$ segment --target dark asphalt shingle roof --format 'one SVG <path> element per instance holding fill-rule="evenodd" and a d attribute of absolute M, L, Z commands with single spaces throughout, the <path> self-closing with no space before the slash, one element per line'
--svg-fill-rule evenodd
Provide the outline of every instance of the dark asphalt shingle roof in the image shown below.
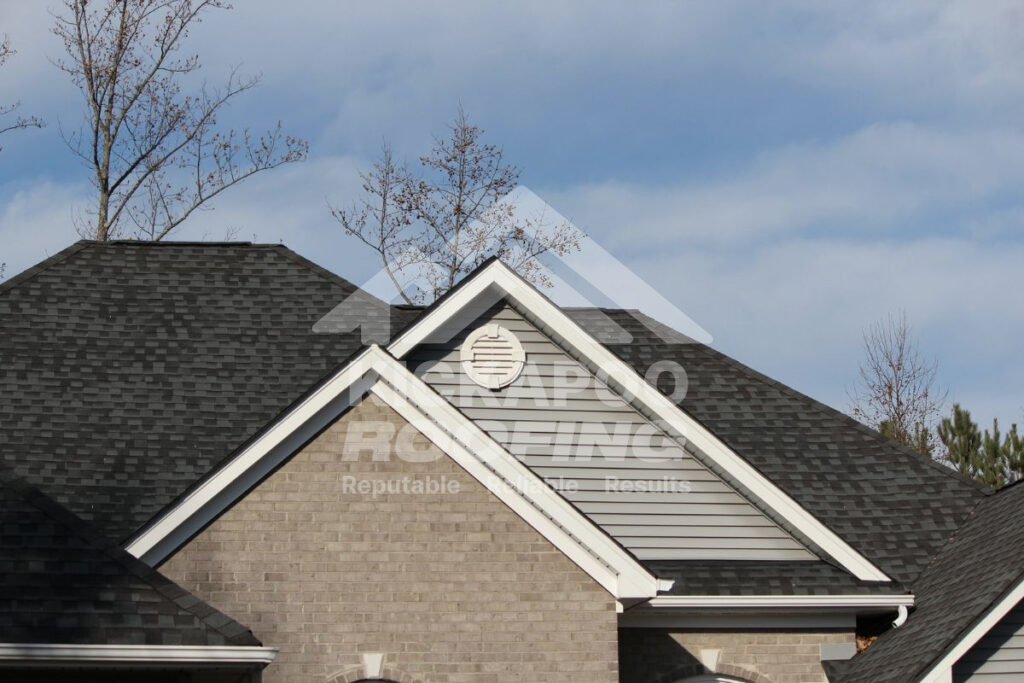
<path fill-rule="evenodd" d="M 220 244 L 79 243 L 0 287 L 0 461 L 112 538 L 124 540 L 249 439 L 290 404 L 361 347 L 359 332 L 315 334 L 312 325 L 353 292 L 354 286 L 278 245 Z"/>
<path fill-rule="evenodd" d="M 0 465 L 0 642 L 13 643 L 245 646 L 261 645 L 248 629 L 197 598 L 140 561 L 4 467 Z"/>
<path fill-rule="evenodd" d="M 897 584 L 882 584 L 860 581 L 847 572 L 823 561 L 787 562 L 752 561 L 695 561 L 691 560 L 669 561 L 645 561 L 645 563 L 659 578 L 674 579 L 674 585 L 665 595 L 790 595 L 794 596 L 829 595 L 904 594 L 908 592 Z"/>
<path fill-rule="evenodd" d="M 354 291 L 354 286 L 278 245 L 221 244 L 81 243 L 0 286 L 0 458 L 25 478 L 113 538 L 123 540 L 195 484 L 363 346 L 358 332 L 315 334 L 312 326 Z M 847 417 L 700 344 L 673 342 L 673 333 L 638 313 L 607 309 L 605 315 L 634 336 L 629 344 L 604 336 L 608 347 L 643 376 L 654 361 L 679 361 L 688 374 L 689 389 L 680 406 L 895 579 L 905 584 L 914 579 L 984 493 L 940 466 L 913 455 Z M 602 324 L 593 309 L 567 311 L 591 331 Z M 415 307 L 392 308 L 396 328 L 421 313 Z M 384 306 L 370 309 L 366 317 L 388 316 Z"/>
<path fill-rule="evenodd" d="M 842 683 L 903 683 L 916 680 L 947 651 L 995 604 L 1024 576 L 1024 482 L 1002 490 L 980 502 L 967 520 L 912 587 L 916 597 L 916 607 L 903 627 L 889 631 L 868 649 L 840 668 L 836 679 Z"/>
<path fill-rule="evenodd" d="M 652 363 L 668 360 L 678 363 L 687 373 L 688 388 L 679 406 L 895 580 L 909 586 L 987 491 L 945 467 L 905 449 L 845 415 L 751 369 L 705 345 L 693 343 L 676 334 L 676 340 L 655 321 L 637 312 L 601 309 L 610 319 L 633 336 L 631 343 L 605 345 L 644 377 Z"/>

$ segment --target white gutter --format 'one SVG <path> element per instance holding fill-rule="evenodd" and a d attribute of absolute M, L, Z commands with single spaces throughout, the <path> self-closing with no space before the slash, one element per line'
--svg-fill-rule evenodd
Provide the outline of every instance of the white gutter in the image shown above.
<path fill-rule="evenodd" d="M 229 664 L 257 664 L 266 665 L 273 662 L 279 648 L 251 646 L 173 646 L 115 645 L 39 644 L 0 643 L 0 662 L 39 660 L 54 662 L 139 663 L 206 663 Z"/>
<path fill-rule="evenodd" d="M 814 609 L 829 608 L 906 608 L 914 605 L 914 595 L 819 595 L 799 596 L 743 595 L 733 596 L 661 596 L 651 599 L 648 604 L 653 608 L 734 609 L 782 608 Z"/>

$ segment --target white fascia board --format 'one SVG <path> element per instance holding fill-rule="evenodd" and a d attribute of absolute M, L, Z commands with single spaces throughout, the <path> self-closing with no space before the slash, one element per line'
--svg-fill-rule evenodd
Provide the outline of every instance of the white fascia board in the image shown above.
<path fill-rule="evenodd" d="M 265 665 L 271 663 L 278 652 L 277 648 L 251 646 L 163 646 L 127 645 L 39 644 L 0 643 L 0 662 L 22 661 L 120 663 L 201 663 Z"/>
<path fill-rule="evenodd" d="M 497 287 L 518 302 L 604 372 L 621 387 L 622 393 L 636 398 L 697 449 L 713 460 L 725 471 L 777 514 L 862 581 L 892 582 L 889 577 L 705 428 L 685 413 L 623 361 L 616 357 L 553 303 L 498 260 L 486 267 L 471 280 L 462 284 L 458 290 L 391 343 L 387 350 L 397 358 L 402 358 L 490 287 Z"/>
<path fill-rule="evenodd" d="M 1024 599 L 1024 577 L 1021 577 L 986 613 L 957 640 L 935 664 L 931 666 L 923 676 L 917 680 L 921 683 L 940 683 L 951 680 L 953 666 L 1018 604 Z"/>
<path fill-rule="evenodd" d="M 671 587 L 672 582 L 656 578 L 615 541 L 474 423 L 463 415 L 439 394 L 397 361 L 381 352 L 389 361 L 376 368 L 378 376 L 388 384 L 378 383 L 372 390 L 507 504 L 550 541 L 597 580 L 617 598 L 650 598 Z M 592 559 L 613 572 L 615 581 L 603 580 Z"/>
<path fill-rule="evenodd" d="M 759 609 L 766 608 L 789 609 L 845 609 L 910 607 L 914 605 L 914 595 L 818 595 L 796 596 L 758 595 L 719 596 L 659 596 L 648 602 L 651 608 L 722 609 Z"/>
<path fill-rule="evenodd" d="M 372 345 L 183 500 L 168 510 L 126 547 L 131 554 L 153 565 L 161 562 L 194 532 L 204 527 L 269 472 L 362 395 L 373 388 L 377 394 L 502 499 L 617 598 L 651 598 L 671 584 L 658 579 L 539 478 L 411 372 L 404 365 L 378 347 Z"/>
<path fill-rule="evenodd" d="M 338 414 L 363 392 L 360 380 L 369 388 L 365 379 L 378 357 L 368 348 L 309 396 L 212 476 L 141 531 L 125 548 L 129 553 L 153 566 L 162 562 L 183 542 L 241 496 L 244 492 L 272 470 L 274 466 L 317 433 L 329 417 Z"/>

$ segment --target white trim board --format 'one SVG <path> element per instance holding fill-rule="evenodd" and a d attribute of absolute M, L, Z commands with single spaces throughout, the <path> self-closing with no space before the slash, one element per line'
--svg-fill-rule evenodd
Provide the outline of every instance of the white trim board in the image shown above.
<path fill-rule="evenodd" d="M 1022 577 L 972 626 L 951 646 L 947 650 L 918 680 L 921 683 L 944 683 L 952 680 L 952 672 L 954 665 L 1019 603 L 1024 599 L 1024 577 Z"/>
<path fill-rule="evenodd" d="M 162 562 L 196 531 L 212 521 L 241 496 L 368 391 L 385 401 L 591 576 L 617 599 L 647 599 L 670 587 L 672 582 L 657 579 L 612 539 L 403 365 L 378 347 L 373 345 L 289 412 L 260 437 L 137 536 L 126 548 L 131 554 L 153 565 Z"/>
<path fill-rule="evenodd" d="M 124 645 L 40 644 L 0 643 L 0 662 L 6 663 L 24 661 L 115 663 L 184 663 L 255 664 L 266 665 L 273 662 L 279 648 L 252 646 L 170 646 Z"/>
<path fill-rule="evenodd" d="M 179 501 L 166 509 L 132 538 L 125 548 L 129 553 L 152 566 L 159 565 L 186 541 L 238 499 L 369 389 L 375 378 L 366 378 L 376 357 L 367 349 L 280 419 L 221 468 Z"/>
<path fill-rule="evenodd" d="M 759 499 L 769 508 L 859 579 L 864 581 L 891 582 L 888 576 L 711 433 L 638 375 L 633 369 L 598 342 L 552 302 L 499 261 L 493 261 L 399 336 L 387 348 L 396 358 L 402 358 L 441 329 L 446 323 L 482 295 L 494 296 L 497 291 L 512 298 L 600 369 L 620 387 L 620 392 L 635 398 Z"/>
<path fill-rule="evenodd" d="M 704 595 L 690 596 L 659 596 L 647 603 L 653 608 L 736 609 L 756 609 L 769 607 L 783 609 L 814 609 L 885 608 L 910 607 L 914 605 L 914 596 L 909 594 L 902 595 L 766 595 L 708 596 Z"/>

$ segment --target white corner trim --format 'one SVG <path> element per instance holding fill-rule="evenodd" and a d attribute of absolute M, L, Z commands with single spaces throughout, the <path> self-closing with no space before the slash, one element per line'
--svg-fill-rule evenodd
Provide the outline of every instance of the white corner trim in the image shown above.
<path fill-rule="evenodd" d="M 132 663 L 179 663 L 268 664 L 273 662 L 279 648 L 251 646 L 168 646 L 120 645 L 37 644 L 0 643 L 0 661 L 26 661 Z"/>
<path fill-rule="evenodd" d="M 980 640 L 1020 602 L 1024 599 L 1024 576 L 1017 581 L 1003 597 L 999 600 L 947 650 L 945 654 L 918 679 L 922 683 L 938 683 L 951 680 L 953 666 Z"/>
<path fill-rule="evenodd" d="M 666 582 L 659 580 L 562 497 L 398 361 L 377 346 L 372 346 L 320 387 L 182 501 L 166 511 L 127 546 L 128 552 L 153 565 L 163 561 L 188 535 L 181 530 L 201 529 L 235 501 L 261 474 L 269 471 L 366 391 L 371 390 L 435 443 L 616 597 L 645 599 L 655 596 Z M 511 485 L 495 485 L 502 481 Z"/>
<path fill-rule="evenodd" d="M 701 648 L 698 652 L 698 659 L 706 669 L 712 672 L 716 672 L 718 670 L 718 666 L 722 650 L 721 649 Z"/>
<path fill-rule="evenodd" d="M 819 609 L 906 608 L 914 605 L 914 595 L 818 595 L 796 596 L 758 595 L 719 596 L 659 596 L 648 602 L 651 608 L 726 609 L 756 609 L 769 608 L 792 609 Z"/>
<path fill-rule="evenodd" d="M 489 288 L 496 287 L 513 298 L 606 373 L 629 395 L 635 397 L 698 449 L 714 461 L 777 514 L 788 522 L 861 581 L 892 582 L 888 576 L 710 432 L 687 414 L 597 341 L 559 308 L 498 260 L 486 267 L 471 280 L 463 283 L 453 294 L 388 345 L 388 351 L 400 359 L 436 331 L 450 318 Z"/>

